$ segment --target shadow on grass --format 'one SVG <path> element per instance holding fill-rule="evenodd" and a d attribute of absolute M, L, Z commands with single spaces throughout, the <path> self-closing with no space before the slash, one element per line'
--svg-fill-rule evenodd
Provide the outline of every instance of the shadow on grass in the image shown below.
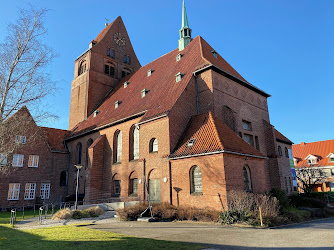
<path fill-rule="evenodd" d="M 96 230 L 71 226 L 65 226 L 27 230 L 18 230 L 11 227 L 0 225 L 0 249 L 49 249 L 202 249 L 207 247 L 204 245 L 199 245 L 188 243 L 184 243 L 156 240 L 152 239 L 138 238 L 107 232 L 100 232 Z"/>

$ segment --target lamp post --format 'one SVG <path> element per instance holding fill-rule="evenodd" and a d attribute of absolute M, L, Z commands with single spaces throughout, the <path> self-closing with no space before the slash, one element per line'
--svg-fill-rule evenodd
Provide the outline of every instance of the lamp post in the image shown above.
<path fill-rule="evenodd" d="M 75 206 L 75 210 L 77 209 L 78 201 L 78 195 L 79 179 L 79 174 L 80 170 L 82 167 L 82 165 L 73 165 L 76 167 L 77 171 L 77 175 L 76 190 L 76 197 Z"/>

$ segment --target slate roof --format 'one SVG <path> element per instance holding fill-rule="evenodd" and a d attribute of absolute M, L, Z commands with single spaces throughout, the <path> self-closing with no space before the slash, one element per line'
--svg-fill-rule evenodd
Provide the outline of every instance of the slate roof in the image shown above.
<path fill-rule="evenodd" d="M 241 138 L 223 122 L 210 112 L 209 112 L 194 116 L 193 116 L 190 121 L 185 132 L 182 137 L 179 144 L 174 151 L 170 156 L 170 158 L 174 158 L 178 157 L 194 155 L 206 153 L 221 151 L 228 151 L 242 154 L 246 154 L 263 157 L 265 156 L 262 153 L 247 143 Z M 191 139 L 195 140 L 193 146 L 188 146 L 188 144 Z"/>
<path fill-rule="evenodd" d="M 325 141 L 322 141 L 292 145 L 293 157 L 300 160 L 295 167 L 306 167 L 310 166 L 307 162 L 305 159 L 307 156 L 311 154 L 318 157 L 318 159 L 317 164 L 311 166 L 334 166 L 334 162 L 331 163 L 327 157 L 330 153 L 334 153 L 334 140 L 329 140 Z"/>
<path fill-rule="evenodd" d="M 142 115 L 141 122 L 168 113 L 188 84 L 192 76 L 194 71 L 206 65 L 215 65 L 232 75 L 244 80 L 241 75 L 226 62 L 219 54 L 217 59 L 211 54 L 212 48 L 201 36 L 196 36 L 182 52 L 176 49 L 164 55 L 141 68 L 133 74 L 126 77 L 117 84 L 98 108 L 99 113 L 96 117 L 92 114 L 85 120 L 76 125 L 72 130 L 70 137 L 80 134 L 117 121 L 140 113 Z M 180 72 L 184 74 L 180 82 L 176 82 L 175 75 Z M 143 99 L 141 96 L 141 91 L 146 88 L 149 91 Z M 176 57 L 180 52 L 182 55 L 181 61 L 176 61 Z M 151 68 L 153 71 L 152 75 L 148 77 L 146 72 Z M 130 82 L 127 88 L 122 87 L 125 80 Z M 119 107 L 115 109 L 115 101 L 121 101 Z M 102 31 L 98 37 L 102 37 L 108 31 Z M 106 30 L 110 25 L 104 29 Z"/>
<path fill-rule="evenodd" d="M 40 127 L 44 135 L 47 142 L 51 149 L 52 150 L 57 151 L 66 152 L 66 150 L 64 144 L 64 140 L 66 136 L 69 132 L 68 130 L 64 130 L 46 127 Z"/>
<path fill-rule="evenodd" d="M 278 141 L 292 145 L 294 143 L 291 141 L 277 130 L 278 129 L 274 129 L 275 133 L 276 140 Z"/>

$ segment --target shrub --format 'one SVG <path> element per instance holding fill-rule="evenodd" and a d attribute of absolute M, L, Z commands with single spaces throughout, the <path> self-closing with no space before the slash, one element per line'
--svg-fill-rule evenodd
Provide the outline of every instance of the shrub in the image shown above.
<path fill-rule="evenodd" d="M 254 207 L 255 203 L 254 196 L 252 193 L 248 193 L 244 191 L 237 191 L 233 190 L 228 193 L 228 209 L 235 209 L 238 211 L 252 211 Z"/>
<path fill-rule="evenodd" d="M 301 222 L 307 220 L 309 220 L 311 216 L 311 212 L 304 210 L 300 210 L 296 208 L 292 207 L 289 207 L 284 211 L 283 216 L 287 218 L 292 222 Z"/>
<path fill-rule="evenodd" d="M 97 206 L 93 207 L 91 207 L 84 210 L 83 211 L 83 212 L 88 214 L 90 218 L 91 217 L 97 217 L 104 214 L 104 210 Z"/>
<path fill-rule="evenodd" d="M 176 207 L 167 203 L 162 203 L 160 204 L 152 204 L 152 212 L 153 216 L 163 220 L 181 220 L 208 221 L 217 221 L 220 212 L 216 210 L 209 208 L 200 209 L 198 208 L 182 206 L 183 207 Z M 132 220 L 137 219 L 144 210 L 148 207 L 148 203 L 140 203 L 133 206 L 117 210 L 117 214 L 121 220 Z"/>
<path fill-rule="evenodd" d="M 290 201 L 285 191 L 281 190 L 282 189 L 273 188 L 269 193 L 270 196 L 272 197 L 276 197 L 279 202 L 280 210 L 282 211 L 290 206 Z"/>
<path fill-rule="evenodd" d="M 296 195 L 292 195 L 291 198 L 291 205 L 298 207 L 306 207 L 319 208 L 323 208 L 327 206 L 326 202 L 324 200 L 313 198 L 308 197 L 308 195 L 300 194 Z"/>
<path fill-rule="evenodd" d="M 141 202 L 132 206 L 127 207 L 120 209 L 117 210 L 116 213 L 121 220 L 133 220 L 137 219 L 144 210 L 148 207 L 148 203 L 146 202 Z"/>
<path fill-rule="evenodd" d="M 62 209 L 58 211 L 53 215 L 52 219 L 55 220 L 70 219 L 72 215 L 72 213 L 70 209 L 68 208 L 64 209 Z"/>
<path fill-rule="evenodd" d="M 232 224 L 240 222 L 247 222 L 252 218 L 252 214 L 246 211 L 247 210 L 240 211 L 236 209 L 232 208 L 233 209 L 230 209 L 221 213 L 220 212 L 219 222 L 223 224 Z"/>
<path fill-rule="evenodd" d="M 255 202 L 256 206 L 254 208 L 254 212 L 257 214 L 259 214 L 259 207 L 261 207 L 262 218 L 263 217 L 277 217 L 279 213 L 279 202 L 277 198 L 275 197 L 271 197 L 266 195 L 262 195 L 258 194 L 259 195 L 255 195 Z"/>

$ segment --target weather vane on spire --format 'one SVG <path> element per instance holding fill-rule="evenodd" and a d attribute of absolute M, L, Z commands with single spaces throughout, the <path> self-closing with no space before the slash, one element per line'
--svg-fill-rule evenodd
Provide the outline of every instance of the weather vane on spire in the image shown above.
<path fill-rule="evenodd" d="M 106 21 L 105 26 L 108 26 L 109 19 L 105 18 Z"/>

